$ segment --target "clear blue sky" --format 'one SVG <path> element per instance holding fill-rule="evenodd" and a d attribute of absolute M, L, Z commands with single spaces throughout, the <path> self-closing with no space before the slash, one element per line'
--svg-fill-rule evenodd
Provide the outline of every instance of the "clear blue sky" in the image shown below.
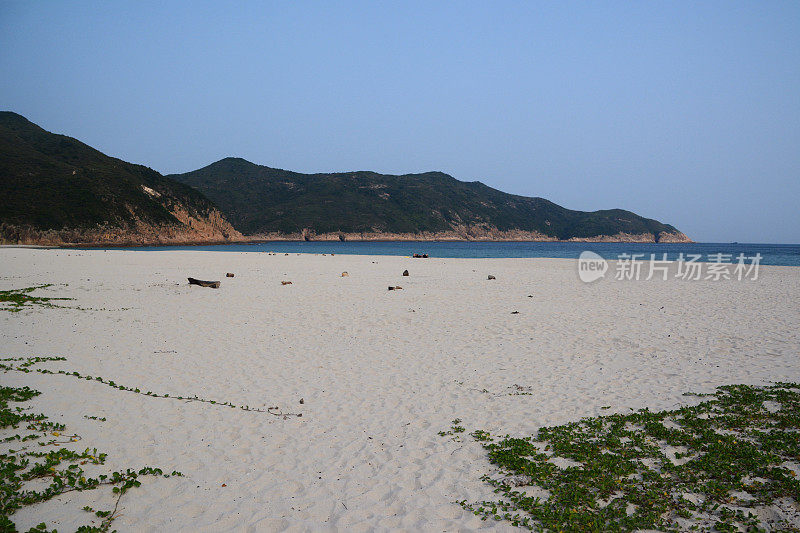
<path fill-rule="evenodd" d="M 111 155 L 168 173 L 194 170 L 226 156 L 240 156 L 257 163 L 304 172 L 362 170 L 396 173 L 441 170 L 465 181 L 479 180 L 507 192 L 544 197 L 569 208 L 585 210 L 621 207 L 674 225 L 699 241 L 800 242 L 800 1 L 779 2 L 402 2 L 253 2 L 235 6 L 226 2 L 0 2 L 0 109 L 16 111 L 50 131 L 71 135 Z"/>

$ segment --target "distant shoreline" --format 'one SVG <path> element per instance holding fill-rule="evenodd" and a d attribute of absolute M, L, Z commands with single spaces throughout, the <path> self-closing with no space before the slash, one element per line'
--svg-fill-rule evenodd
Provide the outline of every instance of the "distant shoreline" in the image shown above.
<path fill-rule="evenodd" d="M 78 243 L 52 244 L 24 244 L 4 243 L 0 244 L 0 248 L 11 249 L 15 248 L 26 249 L 67 249 L 82 248 L 91 249 L 114 248 L 143 248 L 156 247 L 248 245 L 276 243 L 289 243 L 310 242 L 319 243 L 354 242 L 365 243 L 370 242 L 381 243 L 407 242 L 430 243 L 551 243 L 572 243 L 599 244 L 604 243 L 611 244 L 618 243 L 647 244 L 702 244 L 747 245 L 794 246 L 800 245 L 799 243 L 753 242 L 738 241 L 734 242 L 690 241 L 681 242 L 627 241 L 594 241 L 572 240 L 531 240 L 527 239 L 511 240 L 505 239 L 489 240 L 443 239 L 355 239 L 346 241 L 289 239 L 255 239 L 257 240 L 225 241 L 210 241 L 142 243 L 138 242 L 122 243 Z"/>
<path fill-rule="evenodd" d="M 270 252 L 283 255 L 372 255 L 406 257 L 416 254 L 428 254 L 430 258 L 446 259 L 451 258 L 564 258 L 577 260 L 584 251 L 593 251 L 609 262 L 624 257 L 645 261 L 653 257 L 669 261 L 686 261 L 735 263 L 740 255 L 749 259 L 760 255 L 759 263 L 765 265 L 778 265 L 800 267 L 800 245 L 790 244 L 699 242 L 683 243 L 597 242 L 593 243 L 566 241 L 462 241 L 452 240 L 402 241 L 378 240 L 345 242 L 335 241 L 260 240 L 256 241 L 186 243 L 126 246 L 118 243 L 105 246 L 73 244 L 69 246 L 51 247 L 55 251 L 93 251 L 162 252 L 173 251 L 260 254 Z M 37 249 L 48 249 L 45 247 L 17 247 L 12 245 L 4 248 Z"/>
<path fill-rule="evenodd" d="M 300 243 L 304 242 L 325 243 L 378 243 L 382 242 L 389 243 L 407 242 L 412 243 L 557 243 L 594 244 L 603 243 L 662 244 L 695 244 L 695 241 L 643 241 L 607 240 L 560 240 L 502 239 L 491 240 L 485 239 L 476 240 L 460 239 L 349 239 L 345 241 L 328 239 L 265 239 L 234 241 L 167 242 L 143 243 L 139 242 L 123 243 L 69 243 L 54 245 L 34 245 L 4 244 L 0 246 L 6 247 L 47 249 L 52 248 L 72 249 L 77 248 L 99 249 L 106 248 L 135 248 L 158 247 L 185 246 L 247 245 L 274 243 Z"/>
<path fill-rule="evenodd" d="M 590 237 L 562 240 L 519 230 L 505 231 L 506 236 L 494 238 L 479 235 L 474 238 L 464 237 L 454 232 L 407 234 L 383 233 L 337 233 L 315 234 L 305 232 L 297 234 L 266 234 L 262 236 L 245 236 L 241 238 L 196 240 L 170 239 L 134 239 L 96 240 L 84 242 L 64 242 L 56 238 L 41 238 L 40 242 L 20 243 L 5 243 L 4 246 L 54 247 L 69 248 L 120 248 L 143 247 L 221 245 L 236 244 L 260 244 L 272 242 L 449 242 L 477 242 L 498 243 L 502 242 L 583 243 L 647 243 L 651 244 L 674 243 L 694 243 L 684 233 L 666 234 L 631 234 L 601 235 Z"/>

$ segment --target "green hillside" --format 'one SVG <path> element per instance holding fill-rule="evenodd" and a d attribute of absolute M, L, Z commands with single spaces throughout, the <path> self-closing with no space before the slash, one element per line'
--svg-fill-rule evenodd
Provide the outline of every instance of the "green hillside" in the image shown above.
<path fill-rule="evenodd" d="M 13 240 L 13 233 L 21 228 L 35 232 L 75 230 L 90 230 L 95 228 L 132 230 L 136 227 L 186 226 L 174 214 L 180 212 L 202 220 L 216 210 L 213 204 L 195 189 L 172 180 L 145 166 L 128 163 L 108 156 L 73 138 L 48 132 L 14 112 L 0 112 L 0 204 L 0 222 L 6 241 Z"/>
<path fill-rule="evenodd" d="M 149 168 L 110 157 L 73 138 L 48 132 L 16 113 L 0 111 L 0 242 L 41 243 L 82 242 L 204 242 L 241 238 L 238 232 L 255 236 L 343 235 L 350 237 L 392 235 L 489 239 L 508 238 L 592 239 L 605 236 L 649 240 L 685 240 L 689 239 L 672 226 L 619 209 L 588 212 L 568 210 L 547 200 L 507 194 L 477 182 L 463 182 L 441 172 L 389 176 L 372 172 L 304 174 L 257 165 L 238 158 L 227 158 L 193 172 L 164 176 Z"/>
<path fill-rule="evenodd" d="M 305 227 L 315 233 L 354 233 L 373 232 L 398 233 L 443 232 L 459 227 L 490 227 L 502 231 L 514 230 L 533 231 L 563 240 L 619 234 L 679 234 L 675 227 L 619 209 L 587 212 L 569 210 L 542 198 L 531 198 L 504 193 L 478 182 L 463 182 L 441 172 L 400 175 L 384 175 L 372 172 L 357 172 L 322 174 L 304 174 L 257 165 L 240 158 L 227 158 L 195 171 L 167 176 L 196 188 L 212 200 L 239 231 L 251 235 L 275 232 L 290 234 L 301 232 Z"/>

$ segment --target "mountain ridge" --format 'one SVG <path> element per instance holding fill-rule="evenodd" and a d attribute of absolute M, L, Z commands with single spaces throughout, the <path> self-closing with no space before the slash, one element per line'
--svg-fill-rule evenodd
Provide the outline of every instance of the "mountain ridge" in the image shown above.
<path fill-rule="evenodd" d="M 227 157 L 194 171 L 164 176 L 148 167 L 113 158 L 73 138 L 49 132 L 14 112 L 0 111 L 0 243 L 60 245 L 69 244 L 112 245 L 182 244 L 276 240 L 431 240 L 691 242 L 689 238 L 673 226 L 620 209 L 586 212 L 566 209 L 546 199 L 505 193 L 478 181 L 464 182 L 440 171 L 396 175 L 365 171 L 306 174 L 259 165 L 238 157 Z"/>
<path fill-rule="evenodd" d="M 689 238 L 674 227 L 621 209 L 600 210 L 591 212 L 569 210 L 541 197 L 528 197 L 502 192 L 479 181 L 463 182 L 441 171 L 396 175 L 365 171 L 305 174 L 256 164 L 239 157 L 227 157 L 194 171 L 166 176 L 196 188 L 212 200 L 238 229 L 251 238 L 261 240 L 487 240 L 677 242 L 690 242 Z"/>

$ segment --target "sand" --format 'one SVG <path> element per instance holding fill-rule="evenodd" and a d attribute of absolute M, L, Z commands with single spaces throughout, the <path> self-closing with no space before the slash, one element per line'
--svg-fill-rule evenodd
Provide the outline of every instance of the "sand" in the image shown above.
<path fill-rule="evenodd" d="M 70 297 L 76 309 L 33 308 L 17 313 L 0 312 L 1 357 L 64 356 L 69 360 L 42 366 L 108 378 L 129 387 L 303 413 L 290 419 L 201 403 L 152 398 L 69 377 L 12 372 L 0 375 L 4 385 L 28 385 L 44 393 L 29 403 L 83 438 L 74 448 L 95 447 L 109 454 L 105 469 L 152 466 L 184 472 L 185 478 L 146 479 L 120 501 L 121 515 L 112 526 L 120 531 L 329 531 L 506 529 L 502 524 L 483 522 L 452 502 L 490 498 L 492 490 L 478 478 L 492 471 L 480 446 L 467 437 L 460 442 L 437 435 L 459 417 L 467 429 L 522 435 L 582 417 L 641 408 L 664 409 L 686 402 L 684 391 L 709 392 L 721 384 L 800 380 L 800 267 L 762 267 L 758 281 L 601 281 L 588 285 L 578 279 L 575 261 L 551 259 L 412 259 L 399 257 L 172 251 L 95 251 L 1 248 L 0 290 L 55 283 L 35 294 Z M 72 493 L 19 511 L 13 518 L 23 530 L 41 521 L 66 532 L 92 519 L 80 507 L 110 508 L 111 490 Z M 187 285 L 186 276 L 223 281 L 220 290 Z M 531 387 L 532 395 L 507 396 L 514 386 Z M 105 423 L 84 416 L 106 417 Z"/>

